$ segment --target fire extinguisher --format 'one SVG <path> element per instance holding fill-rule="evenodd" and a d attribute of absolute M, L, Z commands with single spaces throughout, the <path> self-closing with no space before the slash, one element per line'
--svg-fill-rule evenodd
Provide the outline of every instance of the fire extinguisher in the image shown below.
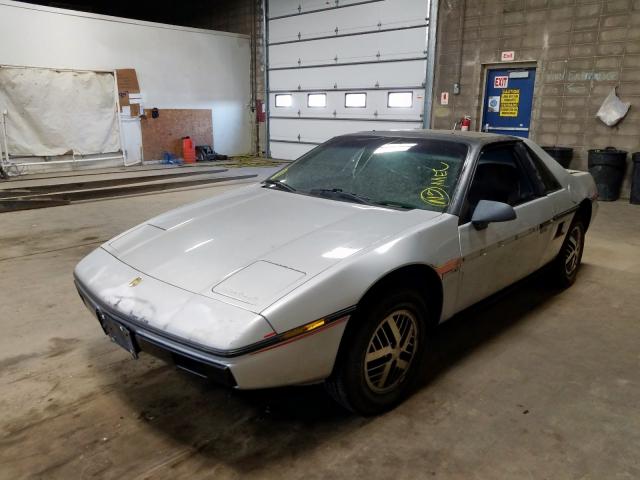
<path fill-rule="evenodd" d="M 266 110 L 263 101 L 259 99 L 256 99 L 255 104 L 256 102 L 256 121 L 260 123 L 262 123 L 266 121 Z"/>
<path fill-rule="evenodd" d="M 463 131 L 469 131 L 471 124 L 471 117 L 466 115 L 461 119 L 460 126 L 460 130 Z"/>

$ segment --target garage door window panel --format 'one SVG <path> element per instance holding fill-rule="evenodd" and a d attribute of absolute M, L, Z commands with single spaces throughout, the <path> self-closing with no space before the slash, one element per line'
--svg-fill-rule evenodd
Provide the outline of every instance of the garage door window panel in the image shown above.
<path fill-rule="evenodd" d="M 366 108 L 366 104 L 367 94 L 365 93 L 345 93 L 345 108 Z"/>
<path fill-rule="evenodd" d="M 288 108 L 292 107 L 293 102 L 293 98 L 291 94 L 276 94 L 275 97 L 275 106 L 278 108 Z"/>
<path fill-rule="evenodd" d="M 307 99 L 307 106 L 310 108 L 326 108 L 327 104 L 327 95 L 324 93 L 311 93 L 313 94 L 308 94 Z"/>
<path fill-rule="evenodd" d="M 411 108 L 413 105 L 413 92 L 388 92 L 387 105 L 390 108 Z"/>

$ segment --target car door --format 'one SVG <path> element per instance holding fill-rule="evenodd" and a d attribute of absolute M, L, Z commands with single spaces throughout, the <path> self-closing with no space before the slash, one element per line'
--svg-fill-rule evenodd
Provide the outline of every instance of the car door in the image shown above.
<path fill-rule="evenodd" d="M 553 216 L 553 208 L 550 199 L 535 185 L 528 168 L 518 152 L 518 142 L 488 144 L 479 154 L 461 214 L 459 230 L 459 236 L 462 256 L 461 281 L 458 293 L 457 310 L 461 310 L 521 279 L 538 268 L 547 238 L 540 232 Z M 479 200 L 488 200 L 506 203 L 514 207 L 516 219 L 507 222 L 491 223 L 484 229 L 478 230 L 470 223 L 473 212 Z"/>
<path fill-rule="evenodd" d="M 539 239 L 541 246 L 540 260 L 537 266 L 538 268 L 543 266 L 555 258 L 560 249 L 566 233 L 569 228 L 573 214 L 572 212 L 567 212 L 566 206 L 572 203 L 568 190 L 561 185 L 544 163 L 524 142 L 517 142 L 516 150 L 525 167 L 529 172 L 538 195 L 546 200 L 541 206 L 545 209 L 540 212 L 544 219 L 539 228 Z"/>

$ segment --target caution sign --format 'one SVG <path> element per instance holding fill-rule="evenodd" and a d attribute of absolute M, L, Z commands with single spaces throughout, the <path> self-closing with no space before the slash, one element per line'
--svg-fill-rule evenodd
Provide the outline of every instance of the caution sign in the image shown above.
<path fill-rule="evenodd" d="M 501 92 L 500 99 L 500 109 L 499 113 L 500 117 L 518 117 L 518 110 L 520 93 L 519 89 L 505 89 Z"/>

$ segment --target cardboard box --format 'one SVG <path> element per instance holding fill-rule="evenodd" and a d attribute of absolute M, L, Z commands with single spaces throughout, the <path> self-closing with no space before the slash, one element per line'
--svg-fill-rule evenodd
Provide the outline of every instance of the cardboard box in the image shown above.
<path fill-rule="evenodd" d="M 126 69 L 116 69 L 117 77 L 118 92 L 135 93 L 140 93 L 140 89 L 135 69 L 130 68 Z"/>

